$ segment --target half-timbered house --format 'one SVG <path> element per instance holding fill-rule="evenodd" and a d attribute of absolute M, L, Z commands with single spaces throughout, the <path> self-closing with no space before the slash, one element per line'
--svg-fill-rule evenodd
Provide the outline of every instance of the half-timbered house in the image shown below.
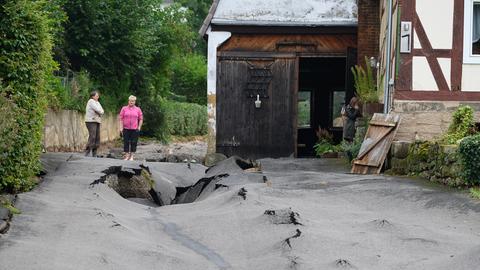
<path fill-rule="evenodd" d="M 480 118 L 480 0 L 381 0 L 380 68 L 378 76 L 385 79 L 381 89 L 387 89 L 384 101 L 390 111 L 401 114 L 402 118 L 400 127 L 397 134 L 397 140 L 433 139 L 438 138 L 447 128 L 451 121 L 451 114 L 460 104 L 467 104 L 473 107 L 476 112 L 476 118 L 478 123 Z"/>
<path fill-rule="evenodd" d="M 299 156 L 312 154 L 312 147 L 316 140 L 315 130 L 322 128 L 334 134 L 336 141 L 341 139 L 340 107 L 354 94 L 351 68 L 360 58 L 378 56 L 379 0 L 358 0 L 333 0 L 215 0 L 200 32 L 208 41 L 208 70 L 209 146 L 210 150 L 230 155 L 234 154 L 249 158 Z"/>

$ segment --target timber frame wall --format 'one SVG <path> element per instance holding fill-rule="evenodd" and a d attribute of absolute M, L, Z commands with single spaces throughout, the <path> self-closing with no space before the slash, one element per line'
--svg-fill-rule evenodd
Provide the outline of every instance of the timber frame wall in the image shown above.
<path fill-rule="evenodd" d="M 401 53 L 398 65 L 398 72 L 395 79 L 395 83 L 394 100 L 401 100 L 452 101 L 480 101 L 480 92 L 468 91 L 462 91 L 462 78 L 464 27 L 464 0 L 453 0 L 453 32 L 451 49 L 435 49 L 428 37 L 436 33 L 428 33 L 416 9 L 417 0 L 398 0 L 394 5 L 394 11 L 400 6 L 400 21 L 412 21 L 412 27 L 417 35 L 413 35 L 412 48 L 411 53 Z M 413 89 L 413 58 L 417 56 L 425 57 L 427 61 L 438 89 Z M 439 62 L 441 58 L 450 60 L 450 74 L 444 74 Z M 415 48 L 413 45 L 416 37 L 422 48 Z M 395 55 L 391 55 L 391 62 L 395 64 Z M 395 25 L 395 17 L 394 19 L 393 29 L 398 28 L 398 21 Z M 383 6 L 382 15 L 385 15 L 385 6 Z M 394 29 L 394 36 L 399 34 Z M 438 17 L 438 21 L 444 19 Z M 430 12 L 435 12 L 434 8 Z"/>

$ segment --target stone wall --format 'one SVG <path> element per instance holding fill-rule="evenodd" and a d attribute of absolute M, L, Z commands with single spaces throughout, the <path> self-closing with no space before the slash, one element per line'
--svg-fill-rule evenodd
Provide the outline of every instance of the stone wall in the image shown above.
<path fill-rule="evenodd" d="M 88 137 L 88 132 L 84 120 L 84 114 L 76 111 L 66 110 L 55 111 L 49 110 L 45 117 L 45 124 L 43 138 L 43 145 L 46 151 L 83 151 L 86 145 Z M 108 114 L 102 117 L 101 132 L 101 142 L 104 143 L 113 141 L 119 137 L 117 116 L 113 114 Z"/>
<path fill-rule="evenodd" d="M 461 105 L 469 105 L 474 109 L 476 122 L 480 122 L 480 102 L 469 102 L 447 101 L 442 102 L 438 101 L 401 101 L 395 100 L 393 111 L 401 115 L 401 122 L 395 140 L 402 141 L 429 140 L 438 139 L 443 133 L 447 131 L 451 121 L 452 113 Z"/>

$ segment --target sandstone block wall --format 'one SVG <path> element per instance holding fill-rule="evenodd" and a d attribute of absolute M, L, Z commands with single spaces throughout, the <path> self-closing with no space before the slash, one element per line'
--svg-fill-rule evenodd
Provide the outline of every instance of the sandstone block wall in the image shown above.
<path fill-rule="evenodd" d="M 431 140 L 439 138 L 445 132 L 446 132 L 450 124 L 453 112 L 461 105 L 469 105 L 474 109 L 476 122 L 480 122 L 480 102 L 469 102 L 447 101 L 443 102 L 425 101 L 400 101 L 396 100 L 394 104 L 393 112 L 401 115 L 401 122 L 395 140 L 402 141 L 427 140 Z"/>
<path fill-rule="evenodd" d="M 48 151 L 83 151 L 86 145 L 88 137 L 88 132 L 84 120 L 84 114 L 76 111 L 66 110 L 55 111 L 49 110 L 45 117 L 45 124 L 43 138 L 43 146 Z M 113 141 L 119 137 L 117 115 L 111 114 L 107 114 L 102 118 L 101 131 L 101 142 L 104 143 Z"/>

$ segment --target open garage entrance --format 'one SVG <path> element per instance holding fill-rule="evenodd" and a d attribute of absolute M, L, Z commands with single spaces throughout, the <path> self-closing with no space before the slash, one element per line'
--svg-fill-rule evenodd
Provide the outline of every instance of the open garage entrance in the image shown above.
<path fill-rule="evenodd" d="M 314 58 L 300 58 L 299 66 L 298 109 L 298 113 L 297 126 L 298 130 L 297 143 L 297 149 L 298 157 L 309 157 L 315 155 L 313 148 L 318 139 L 317 133 L 322 129 L 329 132 L 333 137 L 334 142 L 339 143 L 342 139 L 342 132 L 343 122 L 340 114 L 341 108 L 348 99 L 353 96 L 353 87 L 349 87 L 350 75 L 346 57 L 316 57 Z"/>

